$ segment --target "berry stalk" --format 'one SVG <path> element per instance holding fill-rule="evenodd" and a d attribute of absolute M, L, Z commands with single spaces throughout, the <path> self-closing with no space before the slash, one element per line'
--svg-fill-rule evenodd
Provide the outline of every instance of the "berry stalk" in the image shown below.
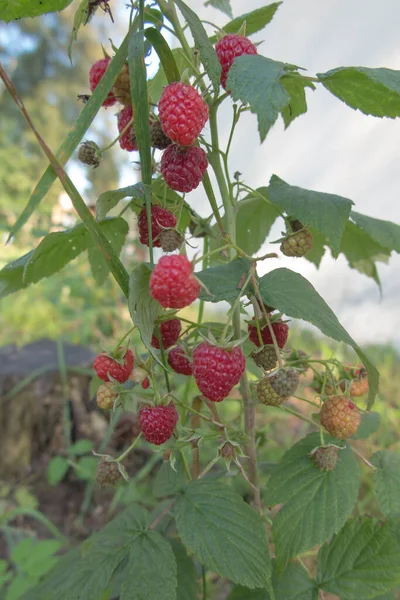
<path fill-rule="evenodd" d="M 209 161 L 214 171 L 222 198 L 224 206 L 227 231 L 230 240 L 236 245 L 236 224 L 235 201 L 232 194 L 233 189 L 232 185 L 229 191 L 223 172 L 220 156 L 217 149 L 219 148 L 217 117 L 217 107 L 214 106 L 210 108 L 209 115 L 211 138 L 213 151 L 209 156 Z M 249 480 L 252 486 L 254 502 L 259 512 L 261 512 L 261 497 L 259 487 L 259 481 L 257 461 L 257 454 L 255 438 L 255 413 L 250 386 L 247 376 L 245 369 L 240 381 L 240 390 L 243 398 L 245 422 L 245 430 L 248 437 L 248 441 L 246 452 L 248 459 L 248 464 Z M 238 305 L 234 308 L 233 318 L 234 338 L 239 340 L 241 333 L 240 306 Z M 231 246 L 229 253 L 232 260 L 235 256 L 235 249 Z M 233 136 L 233 130 L 230 135 Z"/>

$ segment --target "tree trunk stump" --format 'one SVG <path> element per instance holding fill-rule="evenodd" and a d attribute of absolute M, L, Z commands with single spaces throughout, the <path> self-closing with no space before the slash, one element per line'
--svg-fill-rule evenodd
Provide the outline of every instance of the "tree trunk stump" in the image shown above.
<path fill-rule="evenodd" d="M 66 399 L 63 393 L 58 360 L 57 345 L 54 341 L 43 339 L 20 348 L 12 345 L 0 348 L 0 479 L 12 480 L 30 472 L 37 461 L 43 462 L 44 458 L 65 448 L 64 422 L 66 412 L 65 407 L 66 403 L 71 416 L 71 442 L 83 438 L 99 441 L 102 437 L 107 424 L 105 417 L 96 410 L 96 402 L 89 397 L 90 375 L 67 372 L 68 387 Z M 95 355 L 87 348 L 64 343 L 63 348 L 66 367 L 88 368 L 92 365 Z M 18 390 L 14 387 L 22 384 L 25 380 L 26 384 Z"/>

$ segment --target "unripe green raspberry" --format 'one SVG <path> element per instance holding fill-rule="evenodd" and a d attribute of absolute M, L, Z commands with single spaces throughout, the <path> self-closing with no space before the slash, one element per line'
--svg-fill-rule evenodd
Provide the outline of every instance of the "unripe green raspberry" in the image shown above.
<path fill-rule="evenodd" d="M 99 147 L 95 142 L 91 141 L 86 141 L 81 144 L 78 153 L 78 159 L 84 164 L 92 166 L 96 169 L 100 164 L 101 160 L 101 156 L 98 151 Z"/>
<path fill-rule="evenodd" d="M 274 370 L 277 365 L 277 357 L 275 349 L 273 345 L 264 345 L 261 349 L 257 351 L 253 351 L 250 355 L 254 362 L 258 366 L 266 371 Z"/>
<path fill-rule="evenodd" d="M 258 384 L 256 389 L 258 398 L 263 404 L 274 406 L 278 406 L 294 393 L 299 383 L 299 374 L 297 370 L 293 369 L 281 369 L 273 374 L 263 378 Z"/>
<path fill-rule="evenodd" d="M 170 138 L 162 131 L 161 123 L 157 120 L 152 123 L 150 127 L 151 139 L 151 147 L 161 150 L 165 149 L 172 143 Z"/>
<path fill-rule="evenodd" d="M 119 394 L 115 389 L 115 384 L 111 382 L 108 382 L 103 384 L 98 388 L 97 393 L 96 400 L 99 407 L 104 410 L 111 410 L 114 406 L 115 401 Z"/>
<path fill-rule="evenodd" d="M 130 106 L 132 103 L 131 93 L 130 88 L 129 69 L 127 64 L 125 64 L 122 69 L 115 82 L 113 88 L 113 94 L 119 103 L 125 106 Z"/>
<path fill-rule="evenodd" d="M 275 373 L 269 377 L 271 386 L 278 395 L 288 397 L 292 395 L 296 390 L 298 386 L 300 377 L 299 373 L 296 369 L 288 368 L 284 368 L 279 370 Z"/>
<path fill-rule="evenodd" d="M 336 446 L 331 445 L 327 446 L 322 446 L 317 448 L 310 453 L 310 458 L 311 457 L 318 468 L 322 471 L 330 471 L 334 470 L 338 461 L 339 455 L 339 450 Z"/>
<path fill-rule="evenodd" d="M 164 252 L 172 252 L 178 249 L 182 244 L 184 240 L 182 236 L 177 230 L 173 229 L 165 229 L 160 232 L 159 239 L 162 248 Z"/>
<path fill-rule="evenodd" d="M 281 252 L 285 255 L 291 257 L 300 257 L 304 256 L 307 252 L 311 250 L 313 246 L 313 237 L 311 233 L 307 230 L 302 230 L 288 236 L 282 243 L 280 247 Z"/>
<path fill-rule="evenodd" d="M 327 399 L 322 406 L 320 413 L 320 422 L 330 435 L 338 439 L 346 439 L 354 434 L 358 429 L 360 423 L 361 417 L 360 411 L 351 401 L 349 397 L 342 395 L 335 395 Z"/>
<path fill-rule="evenodd" d="M 108 461 L 106 457 L 102 457 L 99 461 L 97 466 L 96 475 L 96 481 L 100 486 L 105 487 L 110 486 L 114 486 L 123 478 L 119 470 L 118 465 L 115 461 Z"/>
<path fill-rule="evenodd" d="M 277 394 L 271 385 L 270 381 L 270 377 L 265 377 L 258 382 L 256 389 L 256 394 L 259 401 L 264 404 L 270 406 L 279 406 L 286 398 Z"/>

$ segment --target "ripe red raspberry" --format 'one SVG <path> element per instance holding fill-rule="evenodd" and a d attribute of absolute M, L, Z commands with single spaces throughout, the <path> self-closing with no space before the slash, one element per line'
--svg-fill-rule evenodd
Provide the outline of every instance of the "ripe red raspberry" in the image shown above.
<path fill-rule="evenodd" d="M 115 389 L 115 386 L 113 382 L 107 382 L 98 387 L 96 398 L 97 404 L 101 409 L 106 410 L 111 410 L 114 406 L 115 401 L 119 394 Z"/>
<path fill-rule="evenodd" d="M 189 146 L 196 140 L 208 119 L 208 107 L 202 97 L 194 87 L 180 82 L 176 82 L 166 86 L 160 98 L 158 106 L 159 112 L 159 116 L 163 131 L 172 141 L 182 146 Z"/>
<path fill-rule="evenodd" d="M 162 256 L 152 272 L 150 279 L 150 292 L 153 298 L 159 302 L 165 308 L 182 308 L 189 305 L 198 298 L 200 291 L 200 285 L 193 273 L 193 267 L 189 260 L 183 255 L 171 255 L 169 256 Z"/>
<path fill-rule="evenodd" d="M 170 319 L 170 320 L 161 322 L 160 327 L 160 331 L 162 340 L 163 348 L 167 349 L 174 345 L 177 341 L 179 337 L 181 330 L 181 323 L 180 319 Z M 153 347 L 159 349 L 160 347 L 159 341 L 153 333 L 151 344 Z"/>
<path fill-rule="evenodd" d="M 193 373 L 198 387 L 205 397 L 215 402 L 219 402 L 228 396 L 233 387 L 238 383 L 245 369 L 245 358 L 240 347 L 235 347 L 227 349 L 211 345 L 207 342 L 203 342 L 193 351 Z"/>
<path fill-rule="evenodd" d="M 234 34 L 228 34 L 218 41 L 215 48 L 218 58 L 222 68 L 221 79 L 221 84 L 225 90 L 228 73 L 236 57 L 246 54 L 249 55 L 253 55 L 257 54 L 257 48 L 250 40 L 245 37 Z"/>
<path fill-rule="evenodd" d="M 109 58 L 103 58 L 92 65 L 89 74 L 90 89 L 93 93 L 103 76 L 106 70 L 111 59 Z M 110 91 L 107 97 L 104 101 L 102 105 L 104 107 L 108 107 L 114 105 L 117 101 L 112 91 Z"/>
<path fill-rule="evenodd" d="M 141 385 L 143 389 L 148 389 L 150 385 L 150 382 L 148 377 L 147 377 L 142 381 Z"/>
<path fill-rule="evenodd" d="M 119 139 L 119 143 L 121 148 L 130 152 L 138 150 L 134 128 L 133 123 Z M 133 112 L 131 106 L 125 106 L 119 113 L 117 118 L 118 120 L 118 130 L 121 135 L 122 130 L 126 127 L 133 117 Z"/>
<path fill-rule="evenodd" d="M 153 206 L 151 208 L 151 223 L 153 247 L 161 247 L 160 234 L 163 230 L 163 228 L 174 228 L 177 221 L 175 215 L 169 211 L 159 206 Z M 147 217 L 146 207 L 144 207 L 139 214 L 138 221 L 138 226 L 140 238 L 140 242 L 145 245 L 149 246 L 149 231 Z"/>
<path fill-rule="evenodd" d="M 134 363 L 134 357 L 132 351 L 128 349 L 120 363 L 117 360 L 109 356 L 103 352 L 97 356 L 94 362 L 94 369 L 99 378 L 105 381 L 109 381 L 111 377 L 121 383 L 127 381 L 132 371 Z M 121 363 L 123 359 L 123 365 Z"/>
<path fill-rule="evenodd" d="M 208 162 L 206 154 L 204 150 L 196 146 L 192 146 L 187 148 L 181 148 L 174 144 L 170 144 L 164 152 L 161 161 L 160 170 L 168 186 L 172 189 L 179 192 L 187 193 L 197 188 L 201 182 L 208 166 Z"/>
<path fill-rule="evenodd" d="M 287 324 L 281 321 L 277 321 L 271 324 L 275 335 L 278 346 L 282 349 L 285 346 L 288 336 L 289 329 Z M 248 327 L 249 337 L 250 341 L 254 343 L 258 347 L 260 347 L 260 342 L 259 340 L 256 326 L 250 325 L 249 323 Z M 272 336 L 267 325 L 261 329 L 261 335 L 264 345 L 269 345 L 273 344 Z"/>
<path fill-rule="evenodd" d="M 168 358 L 168 362 L 171 367 L 176 373 L 190 376 L 193 372 L 193 364 L 185 354 L 182 346 L 178 346 L 169 352 Z"/>
<path fill-rule="evenodd" d="M 353 435 L 357 430 L 359 426 L 361 417 L 359 409 L 355 406 L 347 396 L 341 395 L 337 395 L 329 398 L 324 403 L 320 412 L 320 421 L 324 428 L 334 437 L 338 439 L 345 439 Z"/>
<path fill-rule="evenodd" d="M 157 445 L 163 444 L 165 442 L 172 436 L 179 417 L 174 404 L 171 401 L 170 404 L 166 406 L 153 406 L 143 405 L 139 412 L 139 424 L 144 437 L 148 442 Z"/>

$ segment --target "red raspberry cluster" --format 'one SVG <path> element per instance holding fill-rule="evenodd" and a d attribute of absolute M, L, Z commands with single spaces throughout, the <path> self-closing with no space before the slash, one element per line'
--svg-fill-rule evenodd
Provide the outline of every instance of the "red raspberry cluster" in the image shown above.
<path fill-rule="evenodd" d="M 194 87 L 180 82 L 176 82 L 169 85 L 165 88 L 161 96 L 158 107 L 161 126 L 164 133 L 173 143 L 166 148 L 161 161 L 161 172 L 168 186 L 175 191 L 187 193 L 198 187 L 208 166 L 207 156 L 203 149 L 197 146 L 193 146 L 208 119 L 208 106 Z"/>

